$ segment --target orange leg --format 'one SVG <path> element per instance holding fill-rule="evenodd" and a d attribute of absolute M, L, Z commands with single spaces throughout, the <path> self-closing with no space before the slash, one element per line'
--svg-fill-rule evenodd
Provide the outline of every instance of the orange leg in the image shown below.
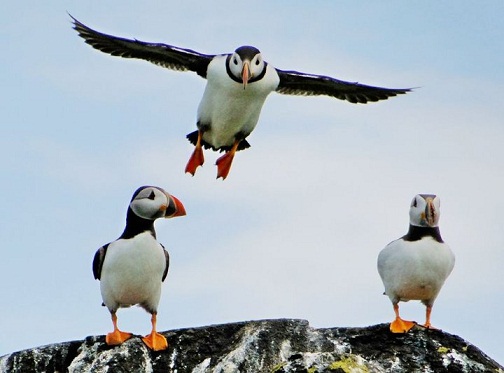
<path fill-rule="evenodd" d="M 415 324 L 414 322 L 404 320 L 400 318 L 399 313 L 399 308 L 398 304 L 394 304 L 393 306 L 396 317 L 394 321 L 390 324 L 390 328 L 391 332 L 396 333 L 405 333 L 409 331 Z"/>
<path fill-rule="evenodd" d="M 432 309 L 432 305 L 428 305 L 427 307 L 426 305 L 426 320 L 424 325 L 422 325 L 426 328 L 433 329 L 437 329 L 433 327 L 432 326 L 430 320 L 431 313 Z"/>
<path fill-rule="evenodd" d="M 231 149 L 222 156 L 221 157 L 217 159 L 216 164 L 218 168 L 217 176 L 217 180 L 220 176 L 224 180 L 227 176 L 230 170 L 233 159 L 236 152 L 239 144 L 241 140 L 235 140 L 235 141 Z"/>
<path fill-rule="evenodd" d="M 165 337 L 156 331 L 157 315 L 156 313 L 153 313 L 151 319 L 152 326 L 152 330 L 150 334 L 142 338 L 145 344 L 152 350 L 157 351 L 164 350 L 168 348 L 168 343 Z"/>
<path fill-rule="evenodd" d="M 196 145 L 194 150 L 186 166 L 185 171 L 186 173 L 190 173 L 194 176 L 195 173 L 198 166 L 202 166 L 204 162 L 204 158 L 203 151 L 201 143 L 202 133 L 201 131 L 198 131 L 198 137 Z"/>
<path fill-rule="evenodd" d="M 109 345 L 117 345 L 121 344 L 131 337 L 132 335 L 131 333 L 123 332 L 118 329 L 117 324 L 117 317 L 115 312 L 111 314 L 112 320 L 114 327 L 114 331 L 110 333 L 107 334 L 106 339 L 106 343 Z"/>

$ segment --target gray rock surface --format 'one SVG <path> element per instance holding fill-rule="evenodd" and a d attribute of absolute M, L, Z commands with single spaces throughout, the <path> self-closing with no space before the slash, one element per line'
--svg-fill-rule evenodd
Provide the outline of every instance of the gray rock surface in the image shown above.
<path fill-rule="evenodd" d="M 0 358 L 0 372 L 18 373 L 37 372 L 91 372 L 95 373 L 108 372 L 156 372 L 191 373 L 274 372 L 279 373 L 302 372 L 306 373 L 325 372 L 347 373 L 358 372 L 504 372 L 504 368 L 477 348 L 459 337 L 437 330 L 426 330 L 417 326 L 408 334 L 396 335 L 389 332 L 387 324 L 358 328 L 335 328 L 315 329 L 310 327 L 307 321 L 282 319 L 244 322 L 168 331 L 163 333 L 171 344 L 167 351 L 155 352 L 148 349 L 138 337 L 134 337 L 120 346 L 110 347 L 105 344 L 103 336 L 88 337 L 84 340 L 54 344 L 13 353 Z"/>

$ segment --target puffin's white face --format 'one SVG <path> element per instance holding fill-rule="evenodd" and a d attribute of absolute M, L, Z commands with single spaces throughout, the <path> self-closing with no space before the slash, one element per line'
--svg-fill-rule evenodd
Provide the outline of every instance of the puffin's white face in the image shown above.
<path fill-rule="evenodd" d="M 265 66 L 265 63 L 259 50 L 253 47 L 244 46 L 237 49 L 232 55 L 229 61 L 229 68 L 232 74 L 238 79 L 242 81 L 245 89 L 248 82 L 255 77 L 261 74 Z"/>
<path fill-rule="evenodd" d="M 410 224 L 415 226 L 426 227 L 434 227 L 438 226 L 439 219 L 440 215 L 440 199 L 436 195 L 422 194 L 418 194 L 413 198 L 410 209 Z"/>
<path fill-rule="evenodd" d="M 134 197 L 130 203 L 130 207 L 136 215 L 145 219 L 155 220 L 155 219 L 163 217 L 167 218 L 185 215 L 185 211 L 183 205 L 173 196 L 172 196 L 162 189 L 157 187 L 149 187 L 143 187 Z"/>

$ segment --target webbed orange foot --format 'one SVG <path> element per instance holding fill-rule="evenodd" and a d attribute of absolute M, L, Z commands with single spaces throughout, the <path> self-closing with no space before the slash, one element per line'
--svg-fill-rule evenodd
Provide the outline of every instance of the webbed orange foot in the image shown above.
<path fill-rule="evenodd" d="M 143 342 L 151 349 L 155 351 L 159 351 L 164 350 L 168 348 L 168 343 L 165 337 L 159 333 L 152 330 L 151 334 L 148 335 L 142 338 Z"/>
<path fill-rule="evenodd" d="M 432 305 L 427 305 L 426 308 L 426 320 L 423 326 L 428 329 L 438 330 L 438 329 L 432 326 L 430 320 L 432 308 Z"/>
<path fill-rule="evenodd" d="M 186 166 L 185 171 L 187 173 L 194 175 L 196 171 L 197 167 L 202 166 L 204 162 L 204 159 L 203 150 L 201 146 L 197 146 L 191 156 Z"/>
<path fill-rule="evenodd" d="M 228 152 L 227 151 L 224 155 L 217 159 L 216 164 L 218 169 L 217 174 L 217 178 L 221 178 L 220 177 L 224 180 L 228 176 L 234 156 L 234 153 Z"/>
<path fill-rule="evenodd" d="M 429 323 L 431 322 L 427 323 L 426 323 L 422 325 L 424 327 L 431 330 L 439 330 L 438 328 L 434 327 Z"/>
<path fill-rule="evenodd" d="M 407 321 L 402 319 L 398 317 L 390 324 L 390 331 L 393 333 L 407 333 L 416 323 L 411 321 Z"/>
<path fill-rule="evenodd" d="M 157 318 L 157 314 L 155 311 L 152 315 L 151 320 L 152 326 L 152 330 L 150 334 L 142 338 L 143 342 L 151 349 L 155 351 L 159 351 L 164 350 L 168 348 L 168 343 L 165 337 L 156 331 Z"/>
<path fill-rule="evenodd" d="M 112 332 L 107 334 L 106 337 L 106 343 L 109 345 L 119 345 L 121 344 L 130 338 L 131 338 L 132 334 L 127 332 L 123 332 L 117 329 Z"/>
<path fill-rule="evenodd" d="M 107 334 L 106 337 L 106 343 L 109 345 L 119 345 L 126 341 L 127 339 L 131 338 L 132 334 L 127 332 L 123 332 L 118 329 L 117 324 L 117 317 L 115 312 L 111 312 L 111 316 L 114 328 L 113 332 Z"/>
<path fill-rule="evenodd" d="M 238 148 L 239 143 L 240 145 L 240 140 L 235 140 L 234 144 L 233 145 L 230 150 L 225 153 L 224 155 L 217 159 L 216 164 L 218 169 L 217 176 L 217 180 L 220 176 L 224 180 L 228 176 L 234 156 Z"/>

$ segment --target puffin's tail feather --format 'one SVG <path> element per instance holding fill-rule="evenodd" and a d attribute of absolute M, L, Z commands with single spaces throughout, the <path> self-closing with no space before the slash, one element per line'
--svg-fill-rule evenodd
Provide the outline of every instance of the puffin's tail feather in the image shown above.
<path fill-rule="evenodd" d="M 198 131 L 195 131 L 188 134 L 187 134 L 186 138 L 194 145 L 196 145 L 198 137 Z"/>
<path fill-rule="evenodd" d="M 236 151 L 240 151 L 248 148 L 251 146 L 246 139 L 242 139 L 238 145 Z M 211 147 L 215 150 L 217 150 L 220 152 L 226 151 L 225 152 L 232 150 L 232 146 L 223 146 L 218 149 L 216 149 L 213 147 Z"/>
<path fill-rule="evenodd" d="M 196 146 L 198 138 L 198 130 L 195 131 L 190 133 L 186 135 L 186 137 L 192 144 Z M 215 149 L 213 146 L 206 142 L 202 139 L 201 142 L 202 146 L 206 149 L 210 149 L 209 148 L 216 150 Z"/>
<path fill-rule="evenodd" d="M 243 150 L 249 148 L 250 146 L 250 145 L 246 139 L 242 139 L 238 146 L 237 151 Z"/>
<path fill-rule="evenodd" d="M 231 146 L 223 146 L 219 148 L 218 149 L 213 146 L 207 142 L 201 139 L 201 143 L 205 149 L 213 149 L 213 150 L 222 152 L 223 151 L 228 151 L 233 147 Z M 198 130 L 195 131 L 190 133 L 186 135 L 186 138 L 194 145 L 196 145 L 198 138 Z M 246 139 L 242 139 L 239 144 L 237 150 L 238 151 L 246 149 L 250 147 L 250 145 Z"/>

